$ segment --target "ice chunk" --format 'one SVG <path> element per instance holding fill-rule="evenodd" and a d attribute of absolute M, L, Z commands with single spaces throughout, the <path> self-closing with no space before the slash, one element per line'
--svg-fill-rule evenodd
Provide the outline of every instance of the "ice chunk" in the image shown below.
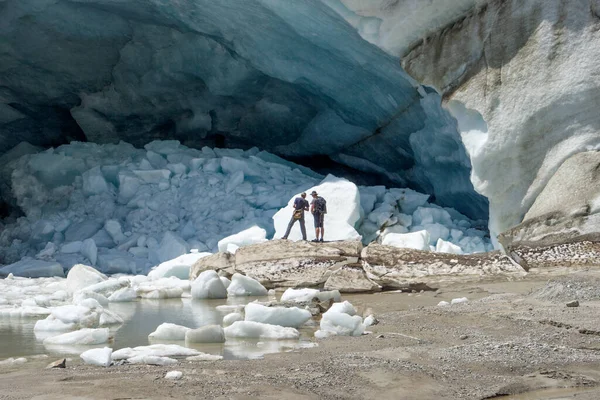
<path fill-rule="evenodd" d="M 147 287 L 143 288 L 138 288 L 138 294 L 141 298 L 150 299 L 159 299 L 180 298 L 183 294 L 183 289 L 179 287 L 163 288 L 156 288 Z"/>
<path fill-rule="evenodd" d="M 450 303 L 446 301 L 441 301 L 436 305 L 439 307 L 446 307 L 450 305 Z"/>
<path fill-rule="evenodd" d="M 426 224 L 422 227 L 429 233 L 430 239 L 429 244 L 433 245 L 436 244 L 439 239 L 446 240 L 450 236 L 450 231 L 447 227 L 442 225 L 438 223 L 434 223 L 432 224 Z M 417 227 L 413 227 L 416 232 L 421 229 Z"/>
<path fill-rule="evenodd" d="M 373 315 L 369 315 L 364 319 L 363 324 L 365 328 L 372 326 L 376 321 L 375 317 Z"/>
<path fill-rule="evenodd" d="M 345 179 L 339 178 L 329 175 L 317 186 L 307 189 L 306 192 L 310 194 L 313 190 L 326 200 L 328 213 L 325 216 L 324 222 L 325 232 L 325 239 L 330 240 L 360 240 L 361 237 L 355 228 L 360 219 L 360 214 L 361 208 L 359 191 L 356 185 Z M 274 237 L 283 237 L 293 212 L 293 203 L 298 194 L 290 199 L 286 207 L 277 212 L 273 217 L 276 232 Z M 306 228 L 310 235 L 314 230 L 314 222 L 311 214 L 306 214 Z M 300 229 L 293 229 L 288 238 L 292 240 L 301 240 L 301 235 Z"/>
<path fill-rule="evenodd" d="M 226 289 L 229 296 L 267 296 L 267 289 L 257 281 L 249 277 L 242 275 L 238 273 L 234 273 L 230 286 Z"/>
<path fill-rule="evenodd" d="M 64 277 L 64 271 L 62 266 L 60 263 L 33 259 L 22 259 L 22 260 L 4 267 L 0 268 L 0 276 L 6 276 L 11 273 L 15 276 L 27 277 L 28 278 L 51 277 L 57 276 L 60 277 Z"/>
<path fill-rule="evenodd" d="M 412 215 L 413 221 L 413 225 L 421 225 L 432 224 L 437 223 L 446 226 L 452 226 L 453 224 L 451 215 L 445 210 L 441 208 L 425 207 L 418 207 Z"/>
<path fill-rule="evenodd" d="M 13 357 L 0 361 L 0 366 L 10 366 L 23 364 L 27 362 L 28 361 L 27 358 L 22 357 L 18 358 L 12 358 Z"/>
<path fill-rule="evenodd" d="M 356 314 L 356 310 L 353 305 L 349 302 L 345 301 L 343 302 L 334 303 L 327 312 L 335 312 L 347 314 L 351 316 L 355 315 Z"/>
<path fill-rule="evenodd" d="M 71 331 L 77 328 L 77 324 L 73 323 L 65 323 L 51 315 L 49 315 L 46 319 L 37 321 L 34 327 L 34 331 L 40 332 L 62 332 Z"/>
<path fill-rule="evenodd" d="M 96 166 L 82 174 L 83 182 L 83 191 L 85 195 L 89 196 L 99 194 L 105 192 L 109 190 L 108 184 L 103 175 L 99 166 Z"/>
<path fill-rule="evenodd" d="M 101 326 L 120 325 L 124 323 L 124 320 L 117 314 L 109 310 L 105 309 L 100 313 L 99 325 Z"/>
<path fill-rule="evenodd" d="M 69 272 L 66 279 L 67 289 L 69 292 L 73 293 L 88 286 L 104 281 L 108 278 L 105 275 L 99 272 L 95 269 L 86 265 L 78 264 L 73 267 Z"/>
<path fill-rule="evenodd" d="M 312 301 L 312 299 L 316 297 L 319 292 L 319 289 L 308 289 L 310 288 L 298 289 L 288 288 L 282 295 L 280 300 L 283 302 L 289 302 L 287 301 L 296 302 L 308 302 Z"/>
<path fill-rule="evenodd" d="M 127 288 L 122 288 L 116 291 L 108 298 L 109 302 L 129 302 L 134 300 L 137 298 L 137 294 L 135 290 L 131 288 L 125 287 Z"/>
<path fill-rule="evenodd" d="M 451 300 L 450 304 L 452 305 L 457 304 L 464 303 L 468 302 L 468 298 L 464 297 L 460 298 L 456 298 Z"/>
<path fill-rule="evenodd" d="M 98 252 L 96 244 L 94 240 L 90 238 L 83 241 L 81 247 L 81 254 L 89 260 L 92 265 L 96 265 L 97 259 L 97 254 Z"/>
<path fill-rule="evenodd" d="M 157 254 L 158 258 L 161 263 L 170 260 L 174 259 L 189 252 L 189 246 L 187 242 L 182 238 L 176 234 L 170 231 L 166 231 L 161 241 L 160 246 L 157 250 Z"/>
<path fill-rule="evenodd" d="M 67 229 L 64 234 L 65 241 L 69 242 L 81 240 L 81 241 L 92 237 L 102 228 L 102 224 L 94 220 L 84 220 L 84 221 L 76 223 L 71 224 Z"/>
<path fill-rule="evenodd" d="M 80 304 L 86 299 L 93 299 L 98 302 L 99 306 L 108 306 L 109 301 L 106 297 L 99 293 L 94 292 L 90 291 L 84 289 L 77 292 L 73 295 L 73 304 Z"/>
<path fill-rule="evenodd" d="M 69 254 L 76 253 L 80 252 L 82 246 L 82 242 L 80 241 L 76 241 L 74 242 L 70 242 L 63 245 L 60 249 L 61 253 Z"/>
<path fill-rule="evenodd" d="M 178 361 L 175 359 L 167 357 L 153 356 L 147 356 L 141 355 L 139 356 L 132 357 L 128 359 L 127 358 L 127 362 L 131 364 L 142 364 L 151 365 L 164 366 L 177 364 Z"/>
<path fill-rule="evenodd" d="M 186 343 L 225 343 L 225 338 L 224 331 L 222 327 L 218 325 L 208 325 L 196 329 L 188 330 L 185 334 L 185 339 Z"/>
<path fill-rule="evenodd" d="M 329 310 L 323 314 L 320 324 L 320 330 L 332 334 L 343 336 L 359 336 L 363 334 L 365 327 L 362 322 L 362 317 L 355 315 L 352 316 L 345 313 Z"/>
<path fill-rule="evenodd" d="M 292 328 L 266 324 L 252 321 L 236 321 L 231 325 L 223 329 L 227 338 L 244 338 L 267 339 L 281 340 L 286 339 L 299 339 L 299 333 L 296 329 Z"/>
<path fill-rule="evenodd" d="M 453 254 L 463 254 L 462 249 L 458 246 L 452 243 L 444 241 L 445 240 L 439 239 L 438 240 L 436 244 L 436 252 L 448 253 Z"/>
<path fill-rule="evenodd" d="M 403 248 L 410 248 L 420 250 L 429 250 L 429 233 L 425 230 L 415 232 L 403 234 L 389 234 L 382 240 L 382 244 L 385 245 Z"/>
<path fill-rule="evenodd" d="M 125 348 L 114 351 L 112 357 L 113 361 L 116 361 L 126 359 L 131 359 L 132 357 L 145 356 L 165 357 L 188 356 L 195 356 L 201 354 L 199 351 L 173 344 L 156 344 L 148 346 L 140 346 L 133 348 Z"/>
<path fill-rule="evenodd" d="M 413 214 L 417 208 L 422 206 L 426 204 L 430 196 L 429 195 L 420 193 L 410 189 L 392 189 L 391 191 L 397 198 L 402 212 L 406 214 Z"/>
<path fill-rule="evenodd" d="M 65 306 L 55 307 L 51 309 L 51 315 L 55 318 L 66 324 L 78 324 L 87 327 L 98 327 L 100 315 L 95 311 L 82 305 L 63 305 Z"/>
<path fill-rule="evenodd" d="M 244 317 L 241 313 L 235 312 L 228 314 L 224 316 L 223 320 L 223 324 L 224 326 L 228 326 L 232 324 L 237 321 L 244 321 Z"/>
<path fill-rule="evenodd" d="M 170 371 L 165 375 L 165 379 L 174 380 L 178 380 L 182 378 L 183 374 L 181 371 Z"/>
<path fill-rule="evenodd" d="M 111 362 L 112 348 L 105 347 L 101 348 L 91 349 L 86 351 L 80 355 L 81 359 L 87 364 L 106 367 L 110 366 Z"/>
<path fill-rule="evenodd" d="M 231 283 L 231 282 L 228 278 L 224 277 L 221 276 L 220 279 L 226 289 L 228 288 Z"/>
<path fill-rule="evenodd" d="M 295 307 L 288 308 L 282 307 L 268 307 L 255 303 L 248 303 L 245 308 L 245 321 L 252 321 L 274 325 L 297 328 L 301 326 L 311 318 L 311 312 Z"/>
<path fill-rule="evenodd" d="M 254 226 L 252 227 L 232 236 L 229 236 L 219 241 L 218 244 L 219 251 L 223 252 L 227 250 L 228 245 L 232 244 L 238 247 L 246 246 L 252 244 L 266 242 L 266 231 L 258 226 Z"/>
<path fill-rule="evenodd" d="M 219 355 L 215 355 L 203 353 L 199 354 L 201 355 L 187 357 L 186 360 L 189 361 L 218 361 L 223 359 L 223 357 Z"/>
<path fill-rule="evenodd" d="M 154 332 L 150 333 L 148 337 L 152 339 L 165 340 L 174 340 L 172 341 L 180 340 L 184 340 L 186 337 L 186 332 L 190 330 L 190 328 L 170 323 L 163 323 L 157 327 L 157 328 Z"/>
<path fill-rule="evenodd" d="M 189 279 L 190 268 L 197 260 L 212 254 L 210 253 L 191 253 L 182 255 L 171 260 L 166 261 L 153 268 L 148 275 L 150 279 L 156 279 L 173 276 L 182 279 Z"/>
<path fill-rule="evenodd" d="M 191 285 L 191 294 L 193 298 L 201 299 L 214 298 L 212 299 L 227 298 L 228 292 L 217 273 L 213 270 L 206 270 L 201 273 L 194 281 Z"/>
<path fill-rule="evenodd" d="M 77 331 L 66 333 L 56 336 L 46 338 L 43 343 L 46 344 L 71 345 L 94 345 L 106 343 L 109 339 L 109 328 L 90 329 L 86 328 Z"/>
<path fill-rule="evenodd" d="M 125 239 L 122 229 L 121 225 L 118 221 L 114 220 L 107 220 L 104 225 L 104 228 L 106 231 L 116 244 L 122 243 Z"/>

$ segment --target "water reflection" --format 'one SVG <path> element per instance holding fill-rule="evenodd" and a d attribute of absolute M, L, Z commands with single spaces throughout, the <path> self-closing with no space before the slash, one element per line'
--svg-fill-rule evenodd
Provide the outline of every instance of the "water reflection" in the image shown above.
<path fill-rule="evenodd" d="M 166 322 L 193 328 L 214 324 L 222 325 L 223 317 L 231 312 L 239 311 L 247 303 L 255 300 L 268 301 L 267 297 L 253 298 L 244 297 L 218 300 L 198 300 L 189 298 L 156 300 L 144 299 L 132 302 L 112 303 L 106 308 L 124 318 L 124 324 L 110 327 L 111 341 L 106 344 L 91 346 L 55 345 L 43 345 L 43 339 L 65 332 L 33 332 L 36 320 L 44 318 L 0 318 L 0 360 L 11 357 L 26 356 L 43 353 L 55 355 L 72 355 L 79 354 L 91 348 L 109 346 L 115 350 L 127 347 L 134 347 L 160 343 L 175 344 L 192 348 L 204 353 L 222 356 L 226 359 L 251 359 L 260 358 L 267 354 L 291 350 L 314 345 L 311 341 L 314 333 L 314 327 L 302 328 L 300 341 L 268 341 L 229 339 L 223 344 L 187 344 L 183 341 L 149 340 L 148 335 L 161 324 Z"/>

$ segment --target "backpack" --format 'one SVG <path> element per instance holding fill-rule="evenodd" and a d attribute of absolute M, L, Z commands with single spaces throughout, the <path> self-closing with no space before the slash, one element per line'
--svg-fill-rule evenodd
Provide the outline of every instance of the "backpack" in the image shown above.
<path fill-rule="evenodd" d="M 318 197 L 315 201 L 314 207 L 315 213 L 319 213 L 322 214 L 327 213 L 326 202 L 326 201 L 324 198 L 320 197 Z"/>

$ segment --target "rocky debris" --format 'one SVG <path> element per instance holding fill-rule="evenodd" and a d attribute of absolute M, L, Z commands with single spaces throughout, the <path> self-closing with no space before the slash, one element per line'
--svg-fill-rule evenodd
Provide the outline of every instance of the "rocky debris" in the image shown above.
<path fill-rule="evenodd" d="M 229 274 L 234 271 L 244 274 L 258 281 L 268 289 L 285 287 L 292 288 L 318 288 L 328 290 L 338 290 L 344 293 L 376 292 L 385 289 L 399 289 L 411 291 L 431 290 L 431 284 L 454 279 L 464 280 L 468 275 L 477 278 L 484 275 L 509 274 L 523 274 L 524 270 L 505 256 L 498 252 L 469 255 L 460 255 L 422 251 L 381 245 L 373 243 L 364 248 L 359 241 L 348 241 L 317 243 L 301 241 L 275 240 L 239 248 L 234 255 L 227 253 L 220 253 L 200 259 L 190 270 L 190 278 L 195 279 L 203 270 L 214 269 L 220 274 Z"/>
<path fill-rule="evenodd" d="M 579 301 L 575 300 L 573 301 L 571 301 L 567 303 L 566 304 L 567 307 L 573 307 L 571 308 L 578 307 L 579 307 Z"/>
<path fill-rule="evenodd" d="M 529 297 L 537 300 L 554 302 L 559 303 L 571 302 L 574 298 L 578 301 L 596 301 L 600 300 L 600 278 L 589 276 L 586 274 L 579 274 L 581 275 L 560 277 L 549 281 L 541 288 L 531 293 Z"/>
<path fill-rule="evenodd" d="M 62 368 L 66 368 L 66 359 L 64 358 L 55 361 L 47 365 L 49 366 L 45 367 L 48 369 Z"/>
<path fill-rule="evenodd" d="M 467 276 L 479 277 L 483 275 L 520 274 L 524 273 L 523 269 L 511 262 L 509 258 L 497 251 L 488 253 L 468 255 L 454 255 L 391 247 L 373 243 L 363 249 L 361 257 L 366 275 L 371 280 L 384 288 L 408 290 L 432 290 L 429 285 L 444 280 L 460 279 L 464 280 Z"/>
<path fill-rule="evenodd" d="M 520 264 L 526 263 L 529 268 L 536 268 L 545 269 L 557 267 L 592 267 L 600 265 L 600 236 L 596 237 L 589 237 L 594 240 L 570 241 L 561 244 L 545 245 L 538 245 L 534 243 L 520 243 L 514 244 L 509 248 L 512 254 L 517 255 L 520 260 Z"/>

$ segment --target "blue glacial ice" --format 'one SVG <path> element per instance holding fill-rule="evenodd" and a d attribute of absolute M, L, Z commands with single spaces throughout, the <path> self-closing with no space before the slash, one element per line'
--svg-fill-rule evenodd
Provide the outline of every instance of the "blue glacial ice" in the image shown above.
<path fill-rule="evenodd" d="M 362 240 L 366 243 L 376 240 L 391 244 L 406 243 L 404 235 L 425 232 L 419 248 L 424 250 L 473 253 L 491 250 L 484 222 L 472 220 L 455 210 L 432 203 L 430 196 L 410 189 L 357 186 L 346 179 L 307 174 L 293 164 L 257 150 L 189 148 L 176 141 L 153 141 L 140 150 L 125 143 L 104 145 L 76 142 L 21 157 L 14 164 L 11 185 L 15 200 L 25 215 L 6 224 L 0 234 L 0 265 L 0 275 L 62 276 L 77 264 L 90 265 L 106 274 L 148 274 L 154 279 L 169 279 L 174 276 L 183 277 L 197 259 L 217 250 L 234 252 L 238 247 L 281 236 L 292 214 L 291 205 L 296 194 L 316 190 L 327 198 L 326 236 L 328 240 Z M 168 286 L 148 288 L 146 296 L 170 297 L 181 293 L 181 288 Z M 307 215 L 308 238 L 313 239 L 312 219 Z M 297 225 L 289 239 L 301 239 Z M 57 168 L 68 164 L 71 169 Z"/>
<path fill-rule="evenodd" d="M 441 107 L 438 93 L 417 83 L 400 68 L 400 61 L 362 38 L 378 21 L 358 20 L 359 32 L 349 21 L 351 16 L 340 2 L 315 0 L 292 1 L 272 0 L 185 0 L 181 1 L 145 0 L 0 0 L 0 155 L 23 141 L 46 148 L 74 140 L 116 144 L 121 139 L 140 147 L 155 139 L 173 139 L 191 147 L 259 148 L 286 158 L 324 156 L 344 166 L 383 177 L 398 186 L 412 188 L 433 195 L 438 204 L 453 208 L 472 218 L 487 218 L 487 200 L 475 192 L 469 180 L 470 163 L 453 119 Z M 38 172 L 37 180 L 69 186 L 80 173 L 86 172 L 87 191 L 103 189 L 98 169 L 90 172 L 80 160 L 64 158 L 61 165 L 51 153 L 36 161 L 58 169 Z M 136 171 L 118 177 L 132 192 L 121 191 L 121 202 L 134 195 L 137 181 L 162 180 L 160 174 L 182 174 L 177 161 L 169 167 L 155 155 L 149 154 L 145 163 Z M 106 164 L 102 172 L 108 185 L 115 186 L 117 177 Z M 0 183 L 3 198 L 11 196 Z M 151 168 L 162 172 L 140 172 Z M 235 190 L 250 191 L 248 185 Z"/>

